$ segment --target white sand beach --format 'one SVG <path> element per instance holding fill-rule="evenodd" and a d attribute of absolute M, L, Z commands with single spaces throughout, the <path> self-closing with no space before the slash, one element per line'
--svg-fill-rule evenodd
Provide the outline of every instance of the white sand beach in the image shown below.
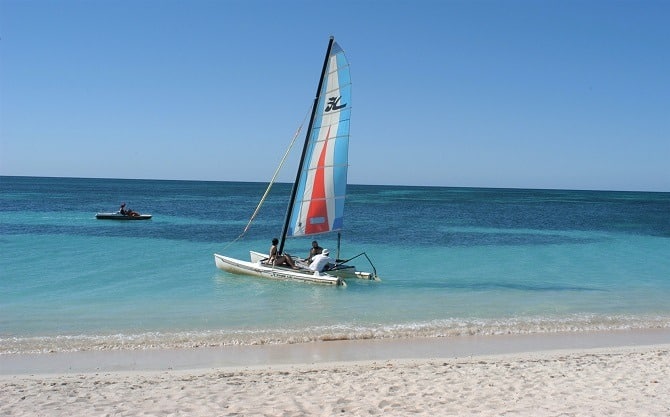
<path fill-rule="evenodd" d="M 103 362 L 99 370 L 32 373 L 7 373 L 9 363 L 21 363 L 21 357 L 4 356 L 0 378 L 0 416 L 292 416 L 356 416 L 373 415 L 396 416 L 603 416 L 670 416 L 670 343 L 642 345 L 581 347 L 577 349 L 545 350 L 479 355 L 459 357 L 449 350 L 442 358 L 403 358 L 402 348 L 418 344 L 410 342 L 395 344 L 396 355 L 382 349 L 387 359 L 300 363 L 284 364 L 264 358 L 269 363 L 245 366 L 214 366 L 202 368 L 152 370 L 133 365 L 131 370 L 109 370 L 113 362 Z M 347 349 L 362 342 L 348 342 L 340 345 L 329 345 L 328 349 Z M 45 354 L 58 363 L 64 356 Z M 526 340 L 511 351 L 529 347 Z M 443 344 L 447 341 L 428 341 L 428 345 Z M 169 366 L 165 356 L 161 366 Z M 425 356 L 410 349 L 414 356 Z M 98 359 L 112 352 L 101 352 Z M 298 344 L 292 349 L 305 349 Z M 668 337 L 664 331 L 660 339 Z M 120 355 L 133 356 L 127 352 Z"/>

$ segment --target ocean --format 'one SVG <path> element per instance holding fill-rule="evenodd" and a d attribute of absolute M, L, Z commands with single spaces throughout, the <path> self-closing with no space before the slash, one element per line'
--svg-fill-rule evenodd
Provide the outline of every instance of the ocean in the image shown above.
<path fill-rule="evenodd" d="M 271 239 L 281 233 L 290 184 L 276 184 L 247 235 L 238 239 L 265 189 L 262 183 L 15 177 L 0 177 L 0 354 L 97 350 L 298 343 L 325 340 L 372 339 L 599 331 L 670 328 L 670 193 L 500 189 L 353 185 L 348 188 L 341 258 L 367 253 L 382 282 L 349 279 L 347 287 L 333 287 L 232 275 L 215 268 L 214 252 L 247 259 L 249 249 L 268 251 Z M 126 222 L 96 220 L 95 212 L 116 211 L 122 201 L 133 210 L 154 215 L 151 220 Z M 285 249 L 290 253 L 306 256 L 311 238 L 289 239 Z M 336 236 L 316 236 L 320 244 L 334 252 Z M 363 255 L 355 260 L 359 269 L 370 269 Z"/>

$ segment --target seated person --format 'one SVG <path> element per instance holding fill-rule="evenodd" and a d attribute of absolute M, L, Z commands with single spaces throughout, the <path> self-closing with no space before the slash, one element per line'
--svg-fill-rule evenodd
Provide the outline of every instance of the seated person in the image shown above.
<path fill-rule="evenodd" d="M 312 241 L 312 246 L 307 257 L 306 257 L 305 261 L 309 263 L 313 258 L 316 254 L 321 254 L 323 249 L 319 246 L 317 241 L 315 240 L 316 241 Z"/>
<path fill-rule="evenodd" d="M 278 266 L 286 266 L 290 267 L 294 269 L 298 269 L 295 265 L 292 258 L 287 254 L 278 254 L 277 244 L 279 243 L 278 238 L 273 238 L 268 259 L 266 263 L 271 265 Z"/>
<path fill-rule="evenodd" d="M 323 249 L 321 253 L 313 256 L 312 261 L 309 266 L 309 269 L 313 271 L 323 272 L 330 263 L 335 263 L 334 259 L 329 257 L 329 249 Z"/>

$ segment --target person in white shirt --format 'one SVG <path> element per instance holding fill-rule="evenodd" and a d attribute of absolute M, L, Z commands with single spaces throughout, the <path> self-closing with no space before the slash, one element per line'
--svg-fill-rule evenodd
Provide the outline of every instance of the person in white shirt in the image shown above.
<path fill-rule="evenodd" d="M 309 266 L 309 270 L 315 271 L 322 272 L 329 263 L 335 263 L 334 259 L 329 257 L 329 249 L 323 249 L 321 253 L 313 256 L 312 261 Z"/>

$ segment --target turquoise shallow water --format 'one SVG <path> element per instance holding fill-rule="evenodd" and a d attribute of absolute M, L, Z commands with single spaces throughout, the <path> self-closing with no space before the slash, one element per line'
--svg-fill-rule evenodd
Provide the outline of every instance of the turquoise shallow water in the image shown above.
<path fill-rule="evenodd" d="M 277 184 L 246 238 L 229 245 L 241 233 L 266 184 L 208 182 L 0 177 L 0 353 L 296 342 L 337 339 L 458 336 L 466 334 L 492 334 L 670 327 L 670 193 L 473 189 L 426 187 L 349 186 L 342 256 L 349 257 L 364 251 L 372 258 L 383 282 L 350 281 L 345 289 L 234 276 L 214 268 L 213 252 L 246 258 L 249 249 L 266 251 L 271 238 L 280 233 L 289 185 Z M 152 221 L 120 222 L 95 220 L 96 211 L 115 211 L 122 200 L 135 210 L 154 214 Z M 287 251 L 305 255 L 311 238 L 288 241 Z M 322 246 L 334 249 L 334 236 L 319 236 Z"/>

